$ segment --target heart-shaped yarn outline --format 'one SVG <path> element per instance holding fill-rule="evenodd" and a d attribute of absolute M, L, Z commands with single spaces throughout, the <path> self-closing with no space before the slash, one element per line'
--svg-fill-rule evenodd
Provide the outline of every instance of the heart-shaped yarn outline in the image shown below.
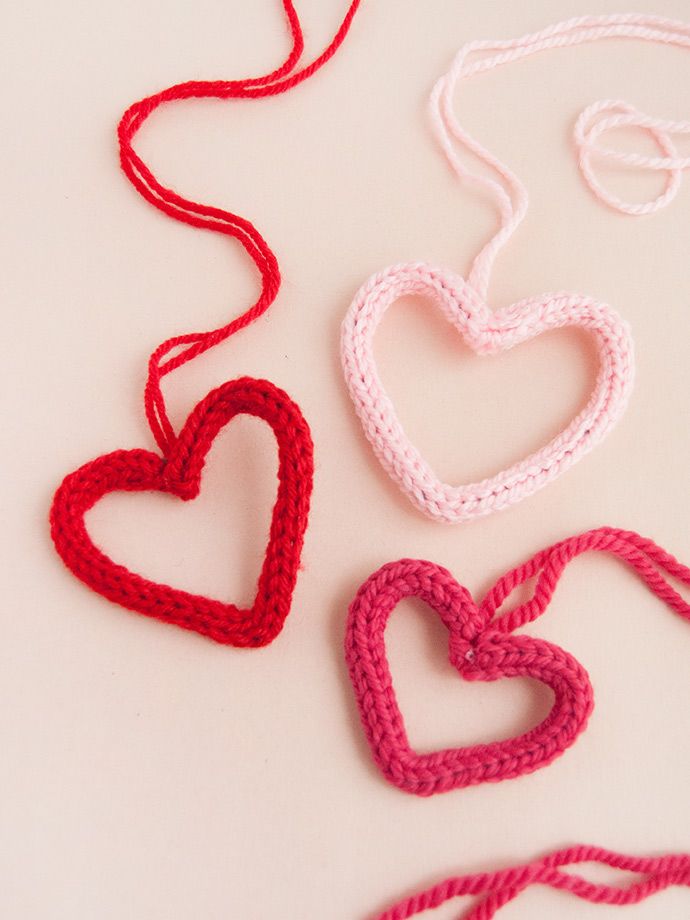
<path fill-rule="evenodd" d="M 280 633 L 289 610 L 298 572 L 313 483 L 313 447 L 309 428 L 299 409 L 286 393 L 268 381 L 244 377 L 226 383 L 209 393 L 193 410 L 167 458 L 142 449 L 116 451 L 91 461 L 66 477 L 55 496 L 50 515 L 52 539 L 65 565 L 93 590 L 125 608 L 195 631 L 218 642 L 239 647 L 260 647 L 269 643 Z M 117 491 L 162 491 L 187 501 L 198 496 L 206 456 L 218 432 L 238 414 L 247 414 L 263 419 L 271 426 L 279 446 L 278 493 L 273 509 L 268 543 L 253 605 L 249 610 L 151 581 L 114 562 L 92 543 L 83 516 L 106 494 Z"/>
<path fill-rule="evenodd" d="M 419 510 L 437 520 L 448 523 L 462 522 L 506 508 L 544 487 L 588 452 L 607 434 L 623 414 L 632 388 L 634 373 L 633 343 L 627 324 L 608 306 L 583 296 L 564 292 L 528 298 L 496 311 L 489 310 L 463 278 L 451 272 L 422 263 L 407 263 L 392 266 L 371 278 L 357 293 L 342 325 L 341 356 L 345 380 L 366 435 L 383 467 Z M 373 350 L 373 338 L 386 309 L 405 295 L 420 295 L 433 301 L 445 318 L 459 331 L 466 345 L 479 355 L 498 354 L 545 332 L 567 326 L 584 328 L 595 337 L 601 366 L 588 402 L 563 431 L 537 451 L 489 478 L 456 487 L 442 482 L 405 433 L 377 371 Z"/>
<path fill-rule="evenodd" d="M 365 732 L 375 760 L 385 777 L 401 790 L 424 796 L 486 782 L 496 782 L 534 771 L 550 763 L 568 748 L 585 728 L 593 706 L 593 691 L 586 671 L 575 658 L 561 648 L 543 640 L 522 635 L 510 635 L 489 626 L 490 612 L 479 608 L 465 587 L 461 586 L 445 568 L 427 561 L 407 559 L 385 565 L 364 582 L 350 608 L 345 647 L 347 664 Z M 395 694 L 385 646 L 384 632 L 390 615 L 402 598 L 419 597 L 438 614 L 449 632 L 449 659 L 466 681 L 494 681 L 502 678 L 525 677 L 534 679 L 551 688 L 554 698 L 550 713 L 533 729 L 505 740 L 420 754 L 411 748 Z"/>

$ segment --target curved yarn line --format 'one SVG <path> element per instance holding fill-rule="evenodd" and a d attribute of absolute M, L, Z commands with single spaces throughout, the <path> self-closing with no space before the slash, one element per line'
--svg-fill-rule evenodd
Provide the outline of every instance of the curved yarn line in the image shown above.
<path fill-rule="evenodd" d="M 632 216 L 641 216 L 655 212 L 668 205 L 676 196 L 681 186 L 684 170 L 690 168 L 690 157 L 679 156 L 673 141 L 673 135 L 690 135 L 690 122 L 674 121 L 652 118 L 625 102 L 618 100 L 604 100 L 587 107 L 579 117 L 574 128 L 574 139 L 579 152 L 578 163 L 582 176 L 596 197 L 613 209 Z M 655 198 L 645 202 L 633 203 L 627 202 L 606 189 L 597 177 L 592 161 L 596 158 L 601 161 L 607 160 L 627 167 L 652 171 L 663 171 L 668 174 L 665 189 Z M 636 128 L 646 131 L 664 156 L 656 157 L 624 152 L 603 146 L 597 142 L 603 134 L 617 128 Z"/>
<path fill-rule="evenodd" d="M 690 587 L 690 569 L 651 540 L 632 531 L 603 527 L 564 540 L 538 553 L 529 560 L 503 575 L 487 593 L 480 605 L 487 621 L 494 628 L 506 632 L 511 632 L 536 619 L 545 612 L 567 564 L 586 551 L 606 552 L 616 556 L 633 568 L 654 594 L 681 616 L 690 620 L 690 605 L 666 579 L 663 573 Z M 538 578 L 531 599 L 495 617 L 504 602 L 515 589 L 533 577 Z"/>
<path fill-rule="evenodd" d="M 499 229 L 474 259 L 467 281 L 482 298 L 486 298 L 495 257 L 514 233 L 527 212 L 529 198 L 526 188 L 510 168 L 489 151 L 461 126 L 453 110 L 453 98 L 459 82 L 550 49 L 569 47 L 606 39 L 625 38 L 690 48 L 690 24 L 656 16 L 639 14 L 615 14 L 574 18 L 515 39 L 471 41 L 460 48 L 448 72 L 436 82 L 430 98 L 431 123 L 438 142 L 450 165 L 460 179 L 490 193 L 497 205 L 500 221 Z M 657 210 L 670 202 L 678 190 L 682 170 L 690 167 L 690 158 L 678 157 L 672 136 L 690 134 L 690 122 L 653 119 L 625 103 L 606 99 L 587 108 L 575 124 L 574 137 L 580 169 L 586 182 L 596 196 L 610 206 L 627 214 L 640 215 Z M 669 179 L 665 192 L 655 200 L 641 204 L 627 203 L 607 192 L 596 178 L 591 161 L 594 156 L 627 166 L 668 171 Z M 661 158 L 644 157 L 610 150 L 595 143 L 602 134 L 617 127 L 637 127 L 649 133 L 665 155 Z M 464 165 L 455 146 L 456 142 L 490 169 L 500 180 L 473 173 Z"/>
<path fill-rule="evenodd" d="M 183 197 L 160 183 L 133 148 L 133 140 L 143 124 L 154 111 L 165 103 L 191 98 L 254 99 L 278 95 L 305 81 L 330 60 L 345 38 L 361 0 L 352 0 L 344 19 L 330 43 L 317 59 L 297 72 L 293 72 L 303 53 L 304 43 L 300 20 L 291 0 L 282 0 L 292 41 L 290 53 L 280 66 L 264 76 L 240 80 L 192 81 L 177 84 L 133 104 L 125 112 L 118 127 L 121 166 L 129 181 L 146 200 L 167 215 L 186 224 L 226 235 L 238 240 L 257 267 L 261 280 L 261 292 L 257 301 L 248 309 L 230 322 L 212 331 L 190 333 L 169 338 L 154 350 L 149 360 L 145 397 L 146 415 L 154 437 L 164 454 L 170 451 L 176 436 L 168 417 L 161 388 L 162 377 L 244 328 L 265 312 L 277 296 L 281 281 L 278 263 L 268 244 L 250 221 L 223 209 L 197 203 Z"/>
<path fill-rule="evenodd" d="M 556 851 L 533 862 L 489 873 L 471 874 L 450 878 L 425 890 L 400 901 L 377 916 L 375 920 L 406 920 L 421 913 L 438 907 L 452 899 L 463 896 L 471 896 L 480 898 L 461 915 L 462 920 L 491 920 L 503 906 L 513 900 L 529 887 L 539 884 L 566 892 L 591 903 L 624 906 L 636 904 L 671 886 L 690 886 L 690 854 L 684 853 L 650 857 L 629 856 L 595 846 L 581 845 Z M 566 867 L 583 863 L 598 863 L 635 876 L 620 885 L 596 884 L 575 873 L 562 871 Z"/>

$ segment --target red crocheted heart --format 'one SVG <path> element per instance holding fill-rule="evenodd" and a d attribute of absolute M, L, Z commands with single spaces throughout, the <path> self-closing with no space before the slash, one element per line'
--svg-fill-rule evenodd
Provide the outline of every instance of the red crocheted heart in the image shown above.
<path fill-rule="evenodd" d="M 200 633 L 224 644 L 243 647 L 268 645 L 280 631 L 290 608 L 307 523 L 313 476 L 313 447 L 308 426 L 296 404 L 281 390 L 268 381 L 245 377 L 226 383 L 207 395 L 194 409 L 166 458 L 145 450 L 120 450 L 97 458 L 66 477 L 55 496 L 50 516 L 52 536 L 57 550 L 67 567 L 93 590 L 124 607 Z M 248 414 L 264 419 L 274 431 L 279 449 L 278 492 L 272 515 L 269 540 L 254 602 L 249 610 L 147 580 L 116 563 L 94 545 L 86 529 L 83 515 L 107 493 L 118 491 L 162 491 L 188 501 L 198 495 L 205 458 L 219 430 L 238 414 Z"/>
<path fill-rule="evenodd" d="M 488 781 L 497 781 L 527 773 L 546 765 L 571 745 L 584 728 L 593 706 L 593 695 L 587 672 L 569 653 L 545 641 L 522 635 L 511 635 L 490 626 L 491 612 L 478 606 L 469 593 L 446 569 L 427 561 L 403 560 L 383 566 L 363 584 L 350 608 L 346 642 L 346 657 L 364 728 L 376 762 L 388 780 L 405 791 L 423 796 Z M 421 598 L 438 613 L 449 632 L 450 660 L 465 680 L 492 681 L 503 678 L 530 677 L 546 685 L 553 691 L 554 699 L 550 713 L 536 728 L 513 738 L 492 743 L 419 754 L 410 747 L 394 691 L 385 649 L 384 632 L 389 616 L 401 599 L 412 596 Z"/>

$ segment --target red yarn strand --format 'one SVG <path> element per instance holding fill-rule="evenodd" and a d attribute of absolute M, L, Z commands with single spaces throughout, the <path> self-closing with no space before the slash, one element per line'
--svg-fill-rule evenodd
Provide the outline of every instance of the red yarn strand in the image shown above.
<path fill-rule="evenodd" d="M 229 81 L 190 81 L 178 84 L 136 102 L 126 110 L 118 127 L 121 166 L 126 176 L 145 200 L 172 218 L 192 226 L 233 237 L 241 244 L 258 269 L 261 280 L 261 292 L 256 302 L 237 318 L 214 330 L 175 336 L 162 343 L 151 355 L 144 397 L 147 418 L 155 439 L 164 454 L 171 452 L 176 436 L 168 417 L 161 389 L 162 377 L 250 324 L 268 309 L 277 295 L 281 281 L 278 263 L 268 244 L 251 222 L 229 211 L 189 200 L 161 184 L 133 148 L 133 140 L 142 125 L 155 110 L 165 103 L 192 98 L 253 99 L 278 95 L 306 80 L 331 59 L 345 38 L 361 0 L 353 0 L 340 26 L 326 49 L 310 64 L 293 73 L 305 48 L 300 20 L 291 0 L 282 1 L 293 45 L 286 59 L 278 68 L 263 76 Z M 179 349 L 171 358 L 167 356 Z"/>
<path fill-rule="evenodd" d="M 308 518 L 313 481 L 313 446 L 308 426 L 297 405 L 269 381 L 245 378 L 229 381 L 207 395 L 192 412 L 178 435 L 174 431 L 166 411 L 160 382 L 165 375 L 245 327 L 264 312 L 277 296 L 281 280 L 277 259 L 252 222 L 223 209 L 190 201 L 160 183 L 133 148 L 133 139 L 150 114 L 166 102 L 191 98 L 255 98 L 280 94 L 308 78 L 330 59 L 344 39 L 361 0 L 354 0 L 332 41 L 314 62 L 294 73 L 304 47 L 301 25 L 291 0 L 282 0 L 293 45 L 283 64 L 265 76 L 231 81 L 192 81 L 172 86 L 129 107 L 118 126 L 121 168 L 143 198 L 167 215 L 192 226 L 223 234 L 239 241 L 257 267 L 262 282 L 259 299 L 241 315 L 213 331 L 188 333 L 170 338 L 156 348 L 150 358 L 144 398 L 147 419 L 162 456 L 143 450 L 117 451 L 88 462 L 66 478 L 56 492 L 50 514 L 51 531 L 55 547 L 67 567 L 91 589 L 123 607 L 199 633 L 222 643 L 245 648 L 267 645 L 278 635 L 290 610 Z M 253 603 L 249 609 L 155 583 L 115 562 L 93 543 L 86 528 L 85 515 L 103 496 L 116 491 L 160 491 L 188 501 L 199 493 L 206 456 L 218 432 L 240 414 L 256 416 L 271 426 L 277 442 L 279 459 L 278 486 L 267 547 Z"/>

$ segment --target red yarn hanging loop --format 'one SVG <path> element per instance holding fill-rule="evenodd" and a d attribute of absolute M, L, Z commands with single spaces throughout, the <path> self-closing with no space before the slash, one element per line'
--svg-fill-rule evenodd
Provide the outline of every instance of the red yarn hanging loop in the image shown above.
<path fill-rule="evenodd" d="M 334 54 L 347 33 L 360 0 L 352 0 L 344 20 L 329 45 L 313 63 L 294 73 L 304 47 L 301 25 L 291 0 L 282 0 L 292 38 L 292 49 L 281 66 L 265 76 L 234 81 L 194 81 L 178 84 L 134 104 L 124 113 L 118 128 L 122 169 L 140 194 L 163 213 L 186 224 L 230 236 L 242 245 L 260 272 L 261 291 L 257 301 L 242 314 L 213 331 L 187 333 L 165 340 L 151 355 L 144 399 L 147 419 L 162 456 L 143 450 L 115 451 L 92 460 L 64 478 L 55 495 L 50 515 L 52 539 L 65 565 L 90 588 L 119 605 L 236 647 L 266 646 L 280 633 L 290 609 L 301 557 L 313 483 L 313 446 L 309 428 L 297 404 L 269 381 L 243 377 L 229 381 L 207 395 L 192 412 L 177 435 L 167 415 L 160 383 L 165 375 L 250 324 L 268 308 L 277 295 L 281 280 L 277 259 L 252 222 L 222 209 L 193 202 L 161 184 L 133 148 L 133 139 L 149 115 L 165 102 L 191 98 L 255 98 L 282 93 L 315 73 Z M 186 501 L 195 498 L 201 487 L 202 473 L 209 449 L 220 431 L 240 414 L 260 418 L 272 428 L 278 445 L 278 490 L 273 510 L 267 546 L 253 603 L 248 609 L 151 581 L 115 562 L 93 542 L 87 530 L 86 515 L 105 495 L 120 491 L 159 491 Z"/>
<path fill-rule="evenodd" d="M 223 81 L 193 81 L 177 84 L 135 103 L 126 110 L 118 127 L 121 166 L 128 179 L 146 200 L 167 215 L 186 224 L 226 235 L 235 239 L 242 245 L 258 269 L 261 280 L 261 292 L 255 303 L 239 316 L 215 330 L 190 333 L 173 337 L 159 345 L 150 357 L 145 392 L 145 411 L 153 434 L 163 453 L 168 455 L 177 437 L 167 415 L 161 387 L 162 377 L 250 324 L 267 310 L 277 295 L 281 281 L 278 263 L 268 244 L 250 221 L 223 209 L 198 203 L 185 198 L 160 183 L 133 148 L 134 137 L 148 117 L 159 107 L 168 102 L 193 98 L 248 99 L 278 95 L 306 80 L 331 58 L 344 40 L 361 0 L 352 0 L 343 21 L 326 49 L 310 64 L 294 72 L 304 50 L 302 27 L 292 0 L 282 0 L 293 47 L 285 60 L 276 70 L 257 78 Z"/>

